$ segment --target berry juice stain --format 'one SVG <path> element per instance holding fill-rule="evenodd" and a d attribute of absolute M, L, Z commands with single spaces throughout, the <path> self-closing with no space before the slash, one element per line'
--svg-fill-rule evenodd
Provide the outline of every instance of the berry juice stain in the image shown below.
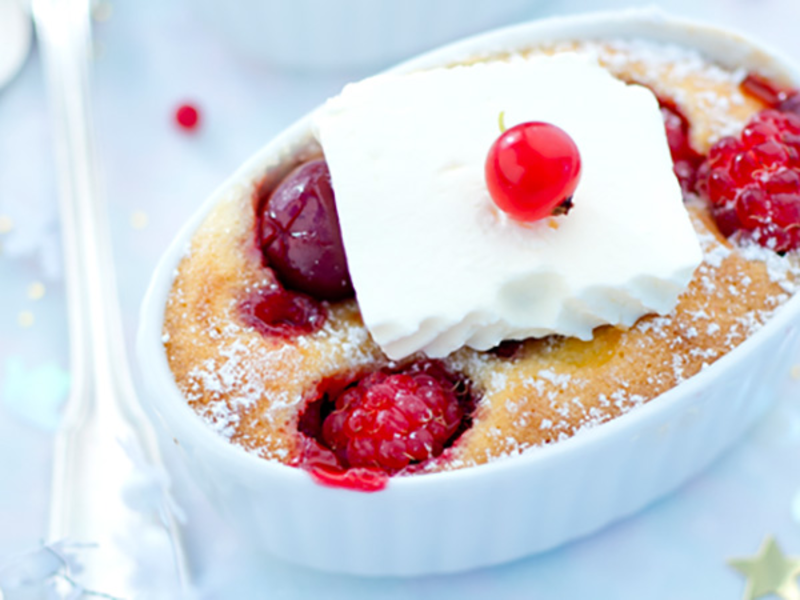
<path fill-rule="evenodd" d="M 240 306 L 240 313 L 244 322 L 267 336 L 276 336 L 287 339 L 316 332 L 321 328 L 327 318 L 327 312 L 322 303 L 304 294 L 287 290 L 274 283 L 272 286 L 260 289 L 243 301 Z"/>

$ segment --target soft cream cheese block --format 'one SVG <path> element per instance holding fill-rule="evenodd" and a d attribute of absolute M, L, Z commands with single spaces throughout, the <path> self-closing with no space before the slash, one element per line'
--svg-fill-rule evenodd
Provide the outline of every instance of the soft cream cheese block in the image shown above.
<path fill-rule="evenodd" d="M 594 328 L 603 324 L 630 326 L 645 313 L 669 313 L 701 260 L 701 252 L 675 177 L 657 100 L 648 89 L 618 81 L 589 57 L 567 54 L 379 76 L 346 87 L 339 96 L 328 101 L 315 116 L 315 130 L 329 165 L 348 264 L 363 319 L 372 336 L 390 358 L 399 359 L 419 351 L 438 358 L 466 345 L 484 351 L 505 340 L 559 334 L 590 340 Z M 524 121 L 546 121 L 561 127 L 575 140 L 582 157 L 582 174 L 570 214 L 530 223 L 515 222 L 495 207 L 485 185 L 484 165 L 489 147 L 500 134 L 498 118 L 502 110 L 507 128 Z"/>

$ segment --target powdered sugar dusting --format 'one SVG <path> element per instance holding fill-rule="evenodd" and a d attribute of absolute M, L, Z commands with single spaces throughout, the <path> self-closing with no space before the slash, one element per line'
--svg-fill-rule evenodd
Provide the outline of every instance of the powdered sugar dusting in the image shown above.
<path fill-rule="evenodd" d="M 767 269 L 767 273 L 771 281 L 776 283 L 788 294 L 794 294 L 797 290 L 798 283 L 800 276 L 800 264 L 796 253 L 792 253 L 782 256 L 769 249 L 751 241 L 743 241 L 740 245 L 742 255 L 745 259 L 764 263 Z"/>
<path fill-rule="evenodd" d="M 494 386 L 483 402 L 492 408 L 487 420 L 505 424 L 492 427 L 484 442 L 494 450 L 462 456 L 463 466 L 513 456 L 576 435 L 632 410 L 701 371 L 759 330 L 779 306 L 788 299 L 800 280 L 800 257 L 795 253 L 784 257 L 754 244 L 725 244 L 708 229 L 702 204 L 696 200 L 689 203 L 705 259 L 696 272 L 694 282 L 676 310 L 666 316 L 653 315 L 640 320 L 629 331 L 616 334 L 625 337 L 625 359 L 621 353 L 593 352 L 577 366 L 571 364 L 572 354 L 564 354 L 565 341 L 553 337 L 533 343 L 540 365 L 551 357 L 552 364 L 523 377 L 505 363 L 498 367 L 496 358 L 485 355 L 471 356 L 469 360 L 461 359 L 461 366 L 468 368 L 472 377 L 480 382 L 484 371 L 502 372 L 503 388 Z M 480 437 L 482 424 L 478 422 L 469 435 Z M 447 464 L 430 466 L 431 471 L 450 468 Z M 591 376 L 594 368 L 601 369 L 602 377 Z M 602 336 L 591 345 L 603 347 Z M 525 352 L 513 360 L 525 361 Z M 614 349 L 614 335 L 609 335 L 610 345 Z M 531 367 L 516 365 L 519 370 Z"/>

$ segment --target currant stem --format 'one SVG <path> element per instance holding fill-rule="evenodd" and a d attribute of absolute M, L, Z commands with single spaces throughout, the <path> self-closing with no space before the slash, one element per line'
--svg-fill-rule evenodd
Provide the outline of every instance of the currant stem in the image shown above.
<path fill-rule="evenodd" d="M 566 215 L 571 210 L 574 205 L 572 199 L 572 195 L 571 197 L 566 198 L 554 208 L 551 214 L 553 216 Z"/>

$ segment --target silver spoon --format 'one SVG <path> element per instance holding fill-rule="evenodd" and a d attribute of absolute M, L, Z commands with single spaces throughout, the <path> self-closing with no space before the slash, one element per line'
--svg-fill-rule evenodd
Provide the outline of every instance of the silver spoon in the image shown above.
<path fill-rule="evenodd" d="M 29 17 L 17 0 L 0 0 L 0 90 L 12 80 L 22 66 L 29 52 L 31 41 L 31 25 Z"/>
<path fill-rule="evenodd" d="M 54 128 L 67 291 L 72 382 L 60 429 L 55 436 L 49 536 L 51 540 L 68 539 L 77 543 L 91 544 L 82 560 L 85 569 L 74 578 L 84 589 L 116 598 L 134 598 L 137 594 L 131 579 L 138 574 L 130 548 L 137 538 L 150 544 L 155 534 L 165 536 L 164 543 L 169 544 L 177 590 L 186 584 L 186 568 L 177 526 L 168 510 L 162 517 L 137 511 L 122 499 L 127 487 L 143 474 L 136 455 L 148 462 L 147 470 L 160 468 L 161 461 L 155 435 L 135 396 L 124 348 L 111 254 L 107 219 L 97 180 L 98 171 L 88 90 L 90 43 L 89 0 L 32 0 L 33 15 L 45 69 Z"/>

